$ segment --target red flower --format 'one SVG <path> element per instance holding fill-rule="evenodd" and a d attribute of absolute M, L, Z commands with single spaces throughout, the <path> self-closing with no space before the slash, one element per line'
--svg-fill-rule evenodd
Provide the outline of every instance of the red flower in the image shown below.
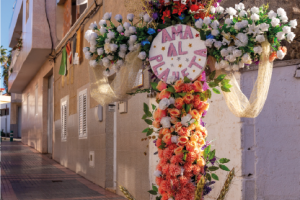
<path fill-rule="evenodd" d="M 166 10 L 163 12 L 162 21 L 163 19 L 163 23 L 165 23 L 165 16 L 167 18 L 171 18 L 171 15 L 170 10 Z"/>
<path fill-rule="evenodd" d="M 199 8 L 199 6 L 195 4 L 194 4 L 190 6 L 190 10 L 193 14 L 194 13 L 198 12 Z"/>
<path fill-rule="evenodd" d="M 185 5 L 178 2 L 175 2 L 175 6 L 173 8 L 173 14 L 178 14 L 180 16 L 181 15 L 183 11 L 187 9 Z"/>

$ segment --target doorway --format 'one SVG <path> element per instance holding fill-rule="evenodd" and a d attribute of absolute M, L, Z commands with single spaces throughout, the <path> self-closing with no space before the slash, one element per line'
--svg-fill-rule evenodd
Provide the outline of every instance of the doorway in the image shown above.
<path fill-rule="evenodd" d="M 18 123 L 17 127 L 18 125 L 17 137 L 20 138 L 21 138 L 21 130 L 22 126 L 21 128 L 22 122 L 22 107 L 20 106 L 18 106 Z"/>
<path fill-rule="evenodd" d="M 51 75 L 48 80 L 48 114 L 47 123 L 48 129 L 47 129 L 48 153 L 52 154 L 52 145 L 53 125 L 53 75 Z"/>

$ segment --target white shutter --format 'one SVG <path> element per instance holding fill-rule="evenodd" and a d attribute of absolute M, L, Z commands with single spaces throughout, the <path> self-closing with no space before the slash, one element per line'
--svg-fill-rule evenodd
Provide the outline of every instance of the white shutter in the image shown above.
<path fill-rule="evenodd" d="M 38 84 L 36 84 L 35 91 L 35 115 L 39 114 L 38 113 Z"/>
<path fill-rule="evenodd" d="M 66 101 L 62 103 L 61 108 L 61 136 L 62 140 L 66 140 L 67 138 L 67 103 Z"/>
<path fill-rule="evenodd" d="M 89 0 L 77 0 L 76 3 L 78 5 L 86 4 L 88 1 Z"/>
<path fill-rule="evenodd" d="M 79 93 L 78 100 L 78 106 L 79 112 L 78 110 L 79 124 L 79 128 L 78 133 L 79 131 L 79 138 L 86 138 L 87 136 L 87 90 L 85 89 Z"/>

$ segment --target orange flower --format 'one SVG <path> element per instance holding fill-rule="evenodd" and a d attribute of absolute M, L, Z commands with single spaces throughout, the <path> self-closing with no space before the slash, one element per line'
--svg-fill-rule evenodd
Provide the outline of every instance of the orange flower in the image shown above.
<path fill-rule="evenodd" d="M 181 110 L 184 104 L 183 98 L 177 98 L 175 101 L 175 102 L 174 106 L 178 109 Z"/>
<path fill-rule="evenodd" d="M 180 117 L 181 111 L 175 108 L 171 108 L 173 109 L 168 109 L 168 113 L 169 112 L 171 116 L 178 117 Z"/>
<path fill-rule="evenodd" d="M 179 131 L 182 127 L 182 126 L 181 122 L 177 122 L 175 125 L 175 131 L 178 132 L 179 132 Z"/>
<path fill-rule="evenodd" d="M 163 135 L 167 135 L 165 134 L 171 133 L 170 129 L 166 128 L 164 128 L 160 130 L 160 133 Z"/>
<path fill-rule="evenodd" d="M 269 62 L 273 62 L 277 57 L 277 52 L 275 51 L 271 53 L 269 57 Z"/>
<path fill-rule="evenodd" d="M 192 110 L 188 113 L 192 115 L 190 116 L 194 117 L 192 118 L 197 120 L 201 117 L 199 113 L 199 112 L 195 109 Z"/>
<path fill-rule="evenodd" d="M 167 145 L 171 144 L 172 143 L 171 140 L 172 135 L 169 133 L 168 133 L 164 135 L 163 140 Z"/>
<path fill-rule="evenodd" d="M 197 147 L 197 143 L 194 141 L 190 141 L 188 144 L 187 149 L 188 151 L 193 152 L 194 152 L 195 148 Z"/>
<path fill-rule="evenodd" d="M 155 128 L 160 128 L 161 124 L 160 126 L 160 121 L 154 120 L 152 124 Z"/>
<path fill-rule="evenodd" d="M 201 100 L 199 95 L 195 95 L 194 97 L 194 101 L 193 102 L 194 108 L 196 108 L 201 104 Z"/>
<path fill-rule="evenodd" d="M 178 145 L 183 146 L 186 144 L 187 144 L 187 143 L 189 140 L 189 138 L 185 136 L 182 136 L 178 138 Z"/>
<path fill-rule="evenodd" d="M 205 161 L 201 156 L 198 160 L 197 158 L 197 165 L 201 167 L 205 166 Z"/>
<path fill-rule="evenodd" d="M 191 94 L 186 94 L 183 98 L 184 102 L 187 104 L 189 104 L 194 100 L 194 96 Z"/>
<path fill-rule="evenodd" d="M 189 131 L 193 131 L 196 127 L 197 126 L 193 123 L 191 124 L 190 125 L 188 128 Z"/>
<path fill-rule="evenodd" d="M 200 114 L 201 113 L 203 113 L 206 109 L 207 111 L 209 107 L 209 103 L 205 102 L 201 102 L 199 106 L 197 108 Z"/>
<path fill-rule="evenodd" d="M 180 121 L 177 117 L 173 116 L 171 116 L 171 120 L 170 120 L 172 124 L 175 124 Z"/>
<path fill-rule="evenodd" d="M 287 49 L 284 45 L 283 47 L 279 47 L 279 50 L 282 50 L 285 55 L 287 53 Z"/>
<path fill-rule="evenodd" d="M 162 110 L 158 108 L 154 113 L 153 118 L 154 116 L 154 120 L 160 121 L 161 119 L 162 118 L 167 116 L 167 110 Z"/>
<path fill-rule="evenodd" d="M 197 92 L 202 92 L 203 91 L 201 82 L 200 81 L 196 81 L 193 83 L 194 91 Z"/>
<path fill-rule="evenodd" d="M 184 147 L 182 146 L 179 147 L 174 150 L 175 155 L 176 154 L 177 155 L 181 155 L 182 153 L 182 151 Z"/>
<path fill-rule="evenodd" d="M 190 92 L 194 90 L 194 87 L 192 83 L 187 83 L 185 84 L 184 85 L 184 89 L 182 89 L 186 92 Z"/>
<path fill-rule="evenodd" d="M 160 91 L 162 91 L 162 90 L 167 88 L 167 84 L 165 82 L 161 81 L 160 80 L 156 88 Z"/>
<path fill-rule="evenodd" d="M 196 141 L 194 142 L 198 141 L 199 137 L 198 138 L 197 134 L 193 134 L 190 139 L 192 141 Z"/>
<path fill-rule="evenodd" d="M 200 146 L 201 148 L 204 144 L 205 146 L 205 139 L 203 138 L 199 138 L 198 143 Z"/>
<path fill-rule="evenodd" d="M 160 100 L 166 98 L 170 98 L 171 94 L 170 92 L 166 91 L 168 89 L 163 89 L 159 95 L 159 98 Z"/>
<path fill-rule="evenodd" d="M 184 83 L 183 80 L 180 80 L 176 81 L 176 82 L 174 86 L 174 88 L 177 93 L 181 92 L 181 87 Z"/>
<path fill-rule="evenodd" d="M 190 134 L 190 130 L 188 128 L 184 127 L 182 127 L 178 132 L 179 135 L 182 136 L 189 136 Z"/>

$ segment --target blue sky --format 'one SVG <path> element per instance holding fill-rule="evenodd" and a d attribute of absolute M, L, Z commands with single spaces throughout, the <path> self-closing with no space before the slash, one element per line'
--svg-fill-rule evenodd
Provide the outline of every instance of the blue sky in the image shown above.
<path fill-rule="evenodd" d="M 9 28 L 12 16 L 13 11 L 13 7 L 15 0 L 0 0 L 1 14 L 1 38 L 0 42 L 3 47 L 7 49 L 9 48 Z M 3 81 L 1 78 L 0 82 L 0 86 L 2 89 L 3 85 Z M 2 70 L 1 68 L 1 72 L 2 74 Z"/>

